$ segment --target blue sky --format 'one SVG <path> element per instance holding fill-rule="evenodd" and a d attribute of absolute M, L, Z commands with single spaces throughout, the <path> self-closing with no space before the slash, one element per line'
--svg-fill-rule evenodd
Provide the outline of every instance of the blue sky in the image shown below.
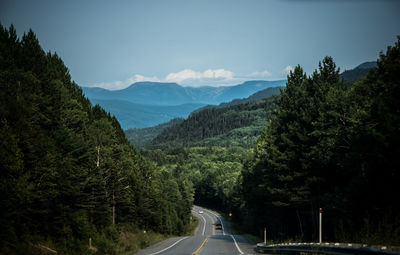
<path fill-rule="evenodd" d="M 57 52 L 69 68 L 73 79 L 81 86 L 99 86 L 111 89 L 123 88 L 136 81 L 148 80 L 177 82 L 186 86 L 212 85 L 216 86 L 237 84 L 245 80 L 258 79 L 273 80 L 286 78 L 286 71 L 299 64 L 309 73 L 313 72 L 322 58 L 327 55 L 332 56 L 339 67 L 343 70 L 352 68 L 363 62 L 377 59 L 380 51 L 384 51 L 388 45 L 393 45 L 400 32 L 400 1 L 392 0 L 207 0 L 80 1 L 60 1 L 54 0 L 40 1 L 0 0 L 0 21 L 3 26 L 14 25 L 20 35 L 32 28 L 37 35 L 43 48 L 47 51 Z"/>

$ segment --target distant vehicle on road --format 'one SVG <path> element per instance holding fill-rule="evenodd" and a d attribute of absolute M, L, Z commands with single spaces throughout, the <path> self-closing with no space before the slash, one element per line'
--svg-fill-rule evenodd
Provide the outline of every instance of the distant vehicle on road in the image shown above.
<path fill-rule="evenodd" d="M 203 214 L 203 210 L 200 210 L 199 213 L 202 214 Z"/>
<path fill-rule="evenodd" d="M 219 229 L 222 230 L 222 224 L 218 223 L 215 224 L 216 227 L 215 227 L 218 231 Z"/>

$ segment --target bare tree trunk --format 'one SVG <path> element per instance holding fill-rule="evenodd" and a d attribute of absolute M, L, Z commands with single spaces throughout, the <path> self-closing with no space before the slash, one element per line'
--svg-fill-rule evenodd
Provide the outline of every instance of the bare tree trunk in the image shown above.
<path fill-rule="evenodd" d="M 113 190 L 112 201 L 112 211 L 113 215 L 112 216 L 112 224 L 115 225 L 115 216 L 116 218 L 115 209 L 115 203 L 116 205 L 115 198 L 115 194 Z"/>
<path fill-rule="evenodd" d="M 97 152 L 97 159 L 96 166 L 99 167 L 100 159 L 100 146 L 96 146 Z"/>

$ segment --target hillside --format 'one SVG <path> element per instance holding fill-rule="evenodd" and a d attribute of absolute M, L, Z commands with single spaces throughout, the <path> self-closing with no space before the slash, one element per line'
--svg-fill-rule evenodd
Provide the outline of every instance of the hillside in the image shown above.
<path fill-rule="evenodd" d="M 127 138 L 136 148 L 140 149 L 162 132 L 165 129 L 172 126 L 177 125 L 183 122 L 184 120 L 182 119 L 176 118 L 166 122 L 153 127 L 141 128 L 135 128 L 129 129 L 125 131 L 125 134 Z"/>
<path fill-rule="evenodd" d="M 134 144 L 138 148 L 142 148 L 145 144 L 149 142 L 161 133 L 165 128 L 170 127 L 177 124 L 179 124 L 184 120 L 177 121 L 174 119 L 169 122 L 158 125 L 155 127 L 153 127 L 138 129 L 135 128 L 126 130 L 125 133 L 129 141 Z M 252 102 L 261 100 L 271 96 L 279 94 L 282 87 L 272 87 L 259 91 L 247 98 L 241 99 L 235 99 L 230 102 L 220 104 L 216 106 L 209 105 L 198 109 L 191 113 L 194 114 L 202 111 L 206 109 L 217 108 L 221 108 L 233 106 Z M 242 128 L 226 134 L 221 134 L 217 137 L 206 139 L 206 144 L 211 144 L 215 143 L 215 139 L 228 139 L 228 137 L 236 136 L 235 132 L 243 132 Z M 253 132 L 257 133 L 262 126 L 258 126 L 252 128 L 257 130 Z M 225 138 L 222 136 L 226 136 Z"/>
<path fill-rule="evenodd" d="M 270 87 L 272 88 L 267 88 L 259 91 L 246 98 L 236 99 L 233 100 L 229 102 L 225 102 L 221 103 L 218 105 L 208 105 L 201 108 L 195 110 L 193 113 L 201 111 L 205 109 L 214 108 L 220 108 L 232 106 L 251 102 L 258 101 L 271 96 L 275 95 L 279 95 L 281 89 L 285 88 L 283 87 Z"/>
<path fill-rule="evenodd" d="M 362 77 L 366 76 L 366 75 L 369 71 L 371 68 L 375 68 L 377 67 L 377 63 L 376 61 L 373 61 L 369 62 L 365 62 L 359 65 L 353 69 L 344 71 L 344 72 L 340 74 L 340 76 L 344 81 L 344 83 L 348 86 L 349 86 L 357 80 Z"/>
<path fill-rule="evenodd" d="M 262 99 L 275 95 L 279 95 L 281 89 L 284 89 L 283 85 L 282 87 L 272 87 L 261 90 L 246 98 L 242 99 L 235 99 L 230 102 L 226 103 L 222 103 L 217 107 L 224 107 L 237 105 L 250 102 L 262 100 Z"/>
<path fill-rule="evenodd" d="M 178 146 L 192 147 L 195 146 L 238 146 L 247 148 L 254 146 L 258 136 L 266 125 L 266 118 L 269 114 L 269 109 L 272 105 L 273 99 L 271 97 L 264 100 L 221 108 L 208 108 L 198 112 L 194 113 L 181 123 L 162 130 L 164 131 L 149 143 L 148 148 L 164 148 Z"/>

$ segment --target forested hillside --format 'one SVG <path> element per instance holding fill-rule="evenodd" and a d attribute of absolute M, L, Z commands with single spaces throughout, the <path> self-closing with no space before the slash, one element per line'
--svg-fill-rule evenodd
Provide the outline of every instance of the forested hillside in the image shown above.
<path fill-rule="evenodd" d="M 344 79 L 344 81 L 345 85 L 349 86 L 351 85 L 357 80 L 362 77 L 366 76 L 370 69 L 372 68 L 376 68 L 377 67 L 377 63 L 376 61 L 372 61 L 370 62 L 366 62 L 361 64 L 353 69 L 349 70 L 345 70 L 344 72 L 340 74 L 340 77 Z"/>
<path fill-rule="evenodd" d="M 245 144 L 238 141 L 246 141 L 244 135 L 253 135 L 257 128 L 261 131 L 264 125 L 259 122 L 246 122 L 241 126 L 236 129 L 238 130 L 227 130 L 227 134 L 221 134 L 216 137 L 204 138 L 205 141 L 200 141 L 193 144 L 198 145 L 204 144 L 211 145 L 228 145 L 235 144 L 241 146 L 255 146 L 255 138 Z M 172 128 L 167 132 L 172 133 L 177 132 L 173 126 L 176 126 L 180 124 L 185 120 L 182 119 L 174 119 L 170 121 L 153 127 L 138 129 L 129 129 L 125 131 L 128 140 L 136 146 L 136 148 L 142 148 L 147 145 L 167 128 Z M 248 98 L 240 99 L 236 99 L 226 103 L 222 103 L 217 106 L 209 105 L 194 111 L 191 115 L 194 115 L 202 111 L 207 109 L 228 107 L 258 101 L 279 93 L 282 87 L 271 87 L 273 88 L 268 88 L 255 93 Z M 237 106 L 233 111 L 247 110 L 247 108 L 237 109 Z M 198 124 L 202 125 L 210 125 L 206 122 Z M 253 134 L 248 134 L 248 130 L 253 130 Z M 188 130 L 184 132 L 190 132 L 193 130 Z M 155 143 L 153 143 L 153 147 L 156 147 Z M 176 143 L 171 145 L 176 147 Z M 214 117 L 216 120 L 218 117 Z M 225 122 L 231 122 L 229 120 Z M 164 145 L 168 147 L 168 144 Z"/>
<path fill-rule="evenodd" d="M 266 119 L 274 98 L 268 98 L 264 100 L 226 107 L 220 108 L 207 108 L 201 111 L 194 113 L 181 123 L 168 128 L 164 129 L 162 133 L 155 138 L 151 142 L 147 147 L 150 148 L 163 148 L 181 146 L 191 147 L 198 146 L 237 146 L 249 148 L 255 145 L 256 140 L 262 129 L 266 124 Z"/>
<path fill-rule="evenodd" d="M 165 129 L 172 126 L 177 125 L 183 122 L 185 120 L 178 118 L 176 118 L 166 122 L 153 127 L 143 128 L 140 129 L 132 128 L 125 131 L 125 134 L 127 138 L 135 147 L 139 149 L 143 147 L 152 140 L 158 135 Z"/>
<path fill-rule="evenodd" d="M 207 106 L 203 108 L 197 110 L 194 112 L 197 112 L 203 109 L 208 108 L 219 108 L 232 106 L 241 104 L 248 103 L 261 100 L 274 95 L 279 95 L 281 89 L 285 88 L 283 87 L 271 87 L 259 91 L 246 98 L 239 99 L 235 99 L 229 102 L 225 102 L 220 104 L 217 106 Z"/>
<path fill-rule="evenodd" d="M 167 169 L 160 169 L 145 160 L 129 143 L 117 120 L 97 105 L 93 106 L 83 95 L 81 89 L 72 81 L 67 68 L 56 53 L 45 53 L 31 30 L 19 39 L 14 28 L 6 29 L 0 25 L 0 198 L 1 202 L 0 219 L 0 254 L 35 254 L 42 244 L 56 250 L 60 254 L 89 254 L 88 241 L 90 237 L 98 254 L 114 254 L 139 249 L 135 245 L 140 241 L 139 248 L 149 244 L 149 239 L 144 238 L 142 233 L 134 238 L 129 239 L 129 231 L 134 232 L 143 229 L 168 234 L 180 234 L 185 232 L 188 226 L 193 196 L 193 192 L 184 176 L 171 174 Z"/>
<path fill-rule="evenodd" d="M 237 186 L 244 164 L 251 150 L 240 147 L 230 147 L 208 146 L 206 147 L 194 147 L 190 148 L 180 147 L 151 150 L 142 150 L 143 156 L 155 162 L 163 169 L 168 169 L 177 175 L 184 175 L 190 180 L 195 190 L 195 199 L 196 203 L 216 209 L 225 210 L 233 207 L 233 205 L 238 203 L 239 193 L 241 189 Z"/>

